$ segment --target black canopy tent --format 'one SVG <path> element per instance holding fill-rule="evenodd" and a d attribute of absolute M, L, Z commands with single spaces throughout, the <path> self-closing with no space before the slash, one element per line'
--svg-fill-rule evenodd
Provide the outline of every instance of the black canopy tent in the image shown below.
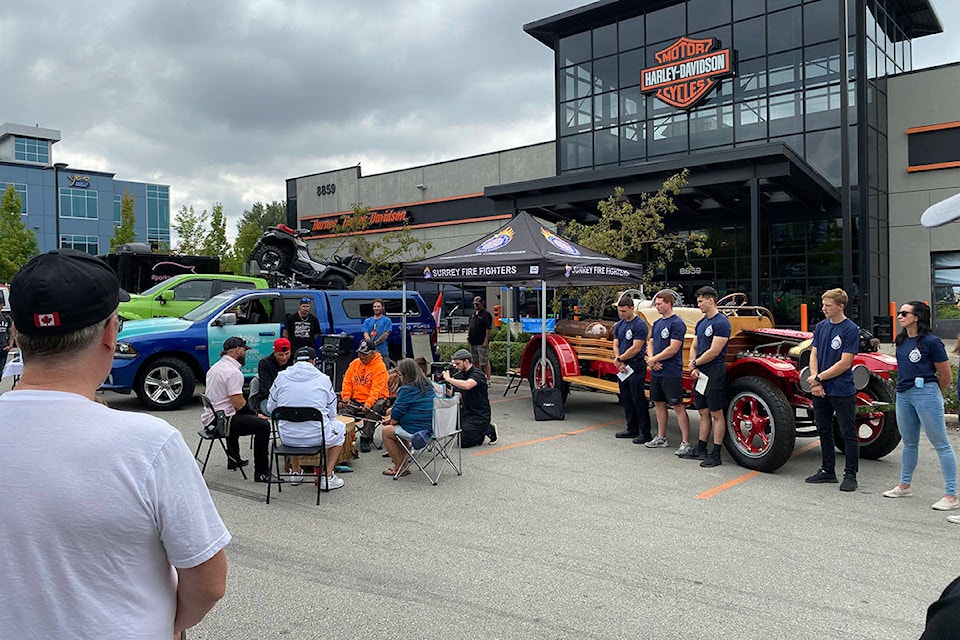
<path fill-rule="evenodd" d="M 540 285 L 542 289 L 541 302 L 541 355 L 546 356 L 546 286 L 594 286 L 641 282 L 641 266 L 610 257 L 572 242 L 549 230 L 525 211 L 521 211 L 495 232 L 455 250 L 419 261 L 406 263 L 403 268 L 404 302 L 407 281 L 427 281 L 519 285 Z M 406 333 L 404 309 L 402 331 Z"/>

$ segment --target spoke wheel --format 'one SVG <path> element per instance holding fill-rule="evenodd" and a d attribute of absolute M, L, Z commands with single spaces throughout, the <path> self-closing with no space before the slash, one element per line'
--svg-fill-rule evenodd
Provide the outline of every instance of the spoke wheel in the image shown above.
<path fill-rule="evenodd" d="M 792 412 L 785 396 L 781 390 L 762 378 L 749 376 L 734 381 L 729 387 L 730 399 L 727 411 L 727 430 L 725 438 L 727 449 L 741 466 L 760 471 L 772 471 L 780 467 L 790 458 L 795 442 L 795 425 Z"/>
<path fill-rule="evenodd" d="M 139 399 L 150 408 L 156 410 L 166 410 L 178 408 L 187 402 L 193 394 L 195 387 L 195 378 L 193 372 L 187 364 L 181 360 L 173 358 L 160 358 L 146 366 L 137 381 L 135 390 Z"/>
<path fill-rule="evenodd" d="M 559 385 L 564 403 L 569 395 L 569 383 L 562 381 L 562 377 L 558 358 L 552 349 L 548 350 L 545 361 L 541 361 L 541 351 L 538 349 L 535 353 L 531 365 L 529 380 L 531 391 L 542 388 L 551 388 Z"/>

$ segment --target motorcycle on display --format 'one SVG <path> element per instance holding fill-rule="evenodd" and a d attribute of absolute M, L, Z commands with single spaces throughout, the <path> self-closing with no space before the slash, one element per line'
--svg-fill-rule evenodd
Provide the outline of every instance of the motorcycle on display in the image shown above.
<path fill-rule="evenodd" d="M 333 261 L 319 261 L 312 257 L 306 243 L 301 238 L 311 232 L 306 229 L 295 230 L 283 224 L 267 229 L 257 242 L 248 258 L 248 271 L 264 277 L 275 287 L 304 287 L 320 289 L 345 289 L 352 284 L 356 277 L 365 273 L 371 265 L 368 261 L 356 254 L 343 258 L 335 255 Z"/>

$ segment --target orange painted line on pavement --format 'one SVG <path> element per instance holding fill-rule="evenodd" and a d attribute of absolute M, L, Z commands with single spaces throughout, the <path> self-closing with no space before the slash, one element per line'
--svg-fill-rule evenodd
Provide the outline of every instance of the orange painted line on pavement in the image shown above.
<path fill-rule="evenodd" d="M 752 471 L 731 480 L 701 493 L 696 496 L 697 499 L 707 500 L 724 491 L 755 477 L 762 475 L 762 473 L 757 471 Z M 793 452 L 791 459 L 820 446 L 819 438 L 813 442 Z"/>
<path fill-rule="evenodd" d="M 473 453 L 475 457 L 508 450 L 513 448 L 535 444 L 580 434 L 619 423 L 619 419 L 608 422 L 591 426 L 581 429 L 527 441 L 489 448 Z"/>
<path fill-rule="evenodd" d="M 504 402 L 517 400 L 522 399 L 528 399 L 529 401 L 529 396 L 516 396 L 512 397 L 509 397 L 492 400 L 489 402 L 492 404 L 500 403 Z"/>

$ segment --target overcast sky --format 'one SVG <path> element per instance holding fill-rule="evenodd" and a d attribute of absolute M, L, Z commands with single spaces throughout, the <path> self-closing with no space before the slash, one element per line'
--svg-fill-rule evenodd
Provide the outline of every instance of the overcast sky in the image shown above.
<path fill-rule="evenodd" d="M 184 205 L 210 210 L 214 202 L 223 202 L 231 238 L 240 214 L 254 203 L 285 199 L 285 178 L 361 164 L 364 175 L 554 139 L 552 51 L 522 31 L 523 24 L 587 4 L 586 0 L 170 0 L 60 2 L 49 0 L 3 0 L 0 4 L 0 121 L 58 129 L 63 133 L 52 158 L 78 169 L 112 171 L 120 179 L 170 184 L 172 212 Z M 957 0 L 933 0 L 946 33 L 914 41 L 915 68 L 960 61 L 960 12 Z"/>

